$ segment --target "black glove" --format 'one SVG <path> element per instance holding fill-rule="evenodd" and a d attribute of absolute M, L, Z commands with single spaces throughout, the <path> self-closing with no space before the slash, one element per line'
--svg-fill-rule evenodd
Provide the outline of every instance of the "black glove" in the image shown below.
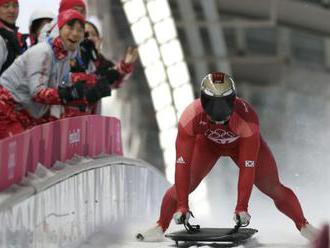
<path fill-rule="evenodd" d="M 91 60 L 94 61 L 96 61 L 98 57 L 98 53 L 94 43 L 93 41 L 87 38 L 86 38 L 80 43 L 81 57 L 85 65 L 88 65 Z"/>
<path fill-rule="evenodd" d="M 63 103 L 66 104 L 70 102 L 75 100 L 79 100 L 84 98 L 84 94 L 85 88 L 84 81 L 80 81 L 69 87 L 58 87 L 58 94 Z"/>
<path fill-rule="evenodd" d="M 101 82 L 106 84 L 111 85 L 118 80 L 119 80 L 121 75 L 120 75 L 119 71 L 116 70 L 108 67 L 109 68 L 102 68 L 96 71 L 97 79 L 98 82 Z"/>
<path fill-rule="evenodd" d="M 98 53 L 98 64 L 99 62 L 98 68 L 101 70 L 105 68 L 113 68 L 115 67 L 115 63 L 110 60 L 109 60 L 102 55 L 101 53 Z"/>
<path fill-rule="evenodd" d="M 101 82 L 97 82 L 95 86 L 87 90 L 85 94 L 86 100 L 90 103 L 95 103 L 101 99 L 103 97 L 110 96 L 111 94 L 111 88 L 108 83 L 100 81 Z"/>

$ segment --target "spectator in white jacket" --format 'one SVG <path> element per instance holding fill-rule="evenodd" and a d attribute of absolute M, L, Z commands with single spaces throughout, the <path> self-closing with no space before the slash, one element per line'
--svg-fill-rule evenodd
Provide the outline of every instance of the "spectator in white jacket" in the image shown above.
<path fill-rule="evenodd" d="M 63 77 L 68 74 L 70 67 L 69 61 L 75 54 L 84 35 L 84 28 L 85 18 L 78 12 L 74 10 L 67 10 L 59 14 L 58 19 L 59 35 L 55 38 L 50 38 L 45 42 L 35 45 L 15 60 L 13 64 L 4 72 L 0 78 L 0 139 L 20 132 L 34 125 L 54 118 L 50 112 L 51 105 L 64 105 L 73 103 L 75 101 L 86 101 L 84 83 L 80 82 L 73 84 Z"/>
<path fill-rule="evenodd" d="M 58 13 L 71 9 L 73 9 L 79 12 L 80 14 L 86 18 L 87 6 L 84 0 L 61 0 L 59 8 Z M 38 41 L 41 42 L 45 40 L 49 37 L 53 38 L 58 36 L 59 33 L 58 22 L 57 18 L 54 18 L 51 22 L 43 26 L 43 28 L 41 29 Z"/>

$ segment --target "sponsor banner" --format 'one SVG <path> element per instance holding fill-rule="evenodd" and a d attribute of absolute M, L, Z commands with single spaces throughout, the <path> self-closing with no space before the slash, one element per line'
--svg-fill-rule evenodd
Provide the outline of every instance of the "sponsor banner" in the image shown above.
<path fill-rule="evenodd" d="M 106 153 L 106 140 L 108 135 L 106 131 L 107 119 L 107 118 L 95 115 L 91 115 L 93 116 L 89 116 L 88 130 L 87 134 L 88 144 L 88 156 L 92 156 L 90 157 L 96 156 L 102 153 Z"/>
<path fill-rule="evenodd" d="M 37 165 L 40 160 L 40 156 L 41 152 L 40 150 L 41 148 L 40 143 L 41 145 L 41 140 L 42 130 L 40 126 L 37 126 L 26 132 L 30 132 L 30 136 L 31 136 L 29 144 L 29 149 L 27 163 L 27 171 L 32 172 L 32 173 L 35 172 Z"/>
<path fill-rule="evenodd" d="M 46 167 L 49 168 L 57 161 L 55 160 L 59 160 L 59 150 L 61 142 L 61 138 L 60 131 L 61 121 L 52 121 L 54 122 L 47 123 L 40 126 L 41 130 L 40 151 L 40 158 L 39 162 Z"/>
<path fill-rule="evenodd" d="M 30 133 L 27 131 L 15 136 L 4 139 L 0 141 L 0 191 L 5 189 L 14 183 L 19 183 L 26 173 L 27 169 L 29 147 L 30 137 Z"/>
<path fill-rule="evenodd" d="M 123 155 L 122 142 L 121 135 L 121 131 L 120 120 L 116 119 L 118 118 L 108 117 L 107 120 L 107 136 L 108 138 L 106 140 L 106 152 L 110 154 Z"/>
<path fill-rule="evenodd" d="M 59 160 L 64 161 L 72 158 L 76 154 L 82 156 L 87 156 L 87 146 L 86 142 L 87 132 L 88 123 L 89 121 L 87 116 L 82 116 L 80 117 L 69 118 L 61 120 L 61 126 L 60 135 L 61 139 L 60 148 L 60 156 Z"/>

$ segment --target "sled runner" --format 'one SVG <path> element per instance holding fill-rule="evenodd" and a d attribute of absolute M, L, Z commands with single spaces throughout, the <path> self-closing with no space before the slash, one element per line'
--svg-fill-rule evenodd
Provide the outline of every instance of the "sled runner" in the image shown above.
<path fill-rule="evenodd" d="M 258 230 L 250 228 L 242 228 L 237 225 L 233 228 L 201 228 L 197 225 L 194 226 L 187 223 L 186 230 L 179 231 L 171 233 L 165 235 L 165 237 L 169 238 L 175 241 L 177 247 L 179 247 L 179 242 L 189 243 L 193 243 L 214 242 L 228 243 L 230 245 L 235 246 L 241 244 L 245 242 L 255 234 Z M 225 246 L 230 247 L 232 246 Z"/>

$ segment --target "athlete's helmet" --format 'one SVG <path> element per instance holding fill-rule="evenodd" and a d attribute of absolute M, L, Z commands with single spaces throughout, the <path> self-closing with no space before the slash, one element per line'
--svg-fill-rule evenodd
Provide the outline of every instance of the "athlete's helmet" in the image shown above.
<path fill-rule="evenodd" d="M 235 84 L 232 78 L 228 75 L 224 73 L 220 72 L 213 72 L 215 73 L 210 73 L 205 76 L 201 83 L 201 103 L 204 110 L 210 118 L 214 121 L 219 122 L 223 122 L 228 120 L 233 111 L 235 98 L 236 98 L 236 91 Z"/>

